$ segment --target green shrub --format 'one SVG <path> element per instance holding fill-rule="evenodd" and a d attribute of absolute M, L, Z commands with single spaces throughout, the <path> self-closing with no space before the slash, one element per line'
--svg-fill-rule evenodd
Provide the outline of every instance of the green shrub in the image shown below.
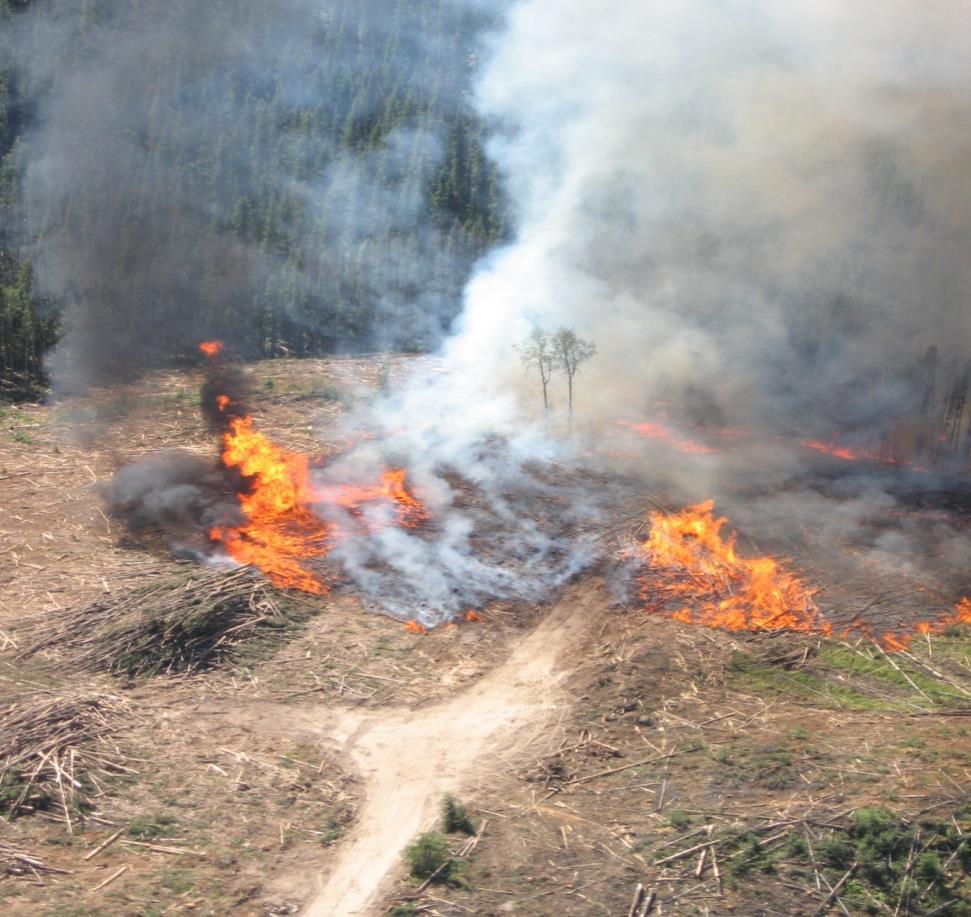
<path fill-rule="evenodd" d="M 450 794 L 446 794 L 442 802 L 442 818 L 443 828 L 446 833 L 453 833 L 460 832 L 470 835 L 475 834 L 475 828 L 467 812 L 466 807 Z"/>
<path fill-rule="evenodd" d="M 683 830 L 692 824 L 692 819 L 685 811 L 678 809 L 668 812 L 668 821 L 671 826 L 676 829 Z"/>
<path fill-rule="evenodd" d="M 446 840 L 440 832 L 431 831 L 422 834 L 404 850 L 404 857 L 409 866 L 411 876 L 417 879 L 425 879 L 431 876 L 445 863 L 449 856 L 449 852 Z"/>
<path fill-rule="evenodd" d="M 134 818 L 128 826 L 127 833 L 130 837 L 145 841 L 174 835 L 177 822 L 175 817 L 163 814 Z"/>
<path fill-rule="evenodd" d="M 915 875 L 924 882 L 929 883 L 937 879 L 941 874 L 942 870 L 942 866 L 940 858 L 938 854 L 932 851 L 928 851 L 919 855 L 916 861 L 914 869 Z"/>

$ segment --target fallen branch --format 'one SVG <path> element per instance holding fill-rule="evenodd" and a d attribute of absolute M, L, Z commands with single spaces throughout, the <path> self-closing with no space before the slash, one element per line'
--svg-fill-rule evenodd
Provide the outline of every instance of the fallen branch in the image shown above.
<path fill-rule="evenodd" d="M 571 780 L 563 784 L 565 786 L 580 784 L 602 777 L 621 772 L 637 767 L 676 757 L 699 750 L 700 746 L 693 746 L 693 747 L 679 751 L 663 755 L 641 760 L 618 767 L 602 771 L 589 775 Z"/>
<path fill-rule="evenodd" d="M 99 770 L 123 772 L 127 769 L 118 762 L 119 754 L 107 738 L 119 728 L 121 717 L 129 712 L 128 704 L 118 697 L 102 694 L 57 694 L 41 691 L 14 702 L 0 713 L 0 787 L 16 791 L 17 795 L 5 814 L 10 818 L 60 805 L 61 817 L 73 832 L 72 813 L 77 816 L 86 802 L 79 792 L 84 786 L 80 778 Z"/>
<path fill-rule="evenodd" d="M 35 875 L 44 874 L 67 874 L 71 871 L 51 866 L 40 859 L 8 844 L 0 843 L 0 868 L 5 875 L 20 876 L 30 873 Z"/>
<path fill-rule="evenodd" d="M 859 867 L 859 862 L 854 862 L 843 876 L 831 890 L 824 902 L 820 905 L 814 913 L 814 916 L 822 914 L 835 902 L 839 902 L 839 892 L 850 878 L 853 876 Z"/>

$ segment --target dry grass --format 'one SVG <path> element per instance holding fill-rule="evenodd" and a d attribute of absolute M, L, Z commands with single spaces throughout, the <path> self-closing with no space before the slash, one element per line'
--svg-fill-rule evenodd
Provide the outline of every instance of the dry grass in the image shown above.
<path fill-rule="evenodd" d="M 614 611 L 601 624 L 587 660 L 578 660 L 568 690 L 579 700 L 561 730 L 558 747 L 511 774 L 486 777 L 463 796 L 489 823 L 489 831 L 465 870 L 467 885 L 416 897 L 403 886 L 387 905 L 403 902 L 443 915 L 508 912 L 530 917 L 644 914 L 715 915 L 897 914 L 963 914 L 971 888 L 971 785 L 968 778 L 971 717 L 970 633 L 959 629 L 913 647 L 910 655 L 889 660 L 875 647 L 782 634 L 739 635 L 686 626 L 636 612 Z"/>

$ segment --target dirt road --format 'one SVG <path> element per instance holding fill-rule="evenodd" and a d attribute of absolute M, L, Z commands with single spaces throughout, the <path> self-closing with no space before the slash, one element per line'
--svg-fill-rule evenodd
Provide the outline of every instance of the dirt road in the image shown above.
<path fill-rule="evenodd" d="M 449 702 L 417 711 L 393 709 L 374 716 L 349 715 L 341 720 L 335 738 L 350 756 L 364 781 L 366 800 L 329 876 L 324 877 L 322 889 L 303 913 L 309 917 L 346 917 L 369 914 L 380 889 L 400 860 L 402 848 L 417 834 L 433 825 L 443 793 L 461 791 L 476 780 L 476 773 L 498 773 L 529 748 L 535 754 L 557 739 L 556 723 L 569 702 L 558 686 L 564 672 L 562 661 L 592 618 L 594 591 L 571 591 L 552 609 L 548 617 L 517 645 L 507 661 Z"/>

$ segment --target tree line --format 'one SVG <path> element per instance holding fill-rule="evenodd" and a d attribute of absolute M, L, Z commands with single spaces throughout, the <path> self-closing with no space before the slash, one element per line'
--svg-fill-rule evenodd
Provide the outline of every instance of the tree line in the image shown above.
<path fill-rule="evenodd" d="M 107 376 L 189 355 L 195 339 L 220 336 L 247 358 L 379 349 L 424 350 L 437 344 L 460 309 L 462 289 L 477 258 L 508 234 L 499 177 L 484 152 L 488 132 L 469 102 L 479 40 L 492 15 L 449 0 L 324 0 L 319 4 L 264 4 L 249 0 L 214 0 L 197 6 L 205 43 L 178 17 L 194 4 L 145 5 L 106 0 L 0 0 L 0 380 L 41 379 L 45 356 L 61 334 Z M 89 114 L 51 104 L 56 92 L 69 92 L 74 65 L 80 74 L 114 74 L 113 93 Z M 153 30 L 171 45 L 133 58 L 131 75 L 123 69 L 124 38 Z M 30 59 L 52 51 L 33 45 L 69 22 L 64 65 L 54 59 L 46 71 Z M 51 111 L 67 123 L 79 117 L 82 145 L 73 161 Z M 30 169 L 63 142 L 62 169 L 29 183 Z M 221 32 L 243 36 L 259 60 L 249 59 L 228 40 L 212 50 Z M 286 20 L 285 8 L 314 11 L 304 29 Z M 106 179 L 83 158 L 111 160 Z M 124 367 L 112 364 L 112 352 L 138 352 Z"/>

